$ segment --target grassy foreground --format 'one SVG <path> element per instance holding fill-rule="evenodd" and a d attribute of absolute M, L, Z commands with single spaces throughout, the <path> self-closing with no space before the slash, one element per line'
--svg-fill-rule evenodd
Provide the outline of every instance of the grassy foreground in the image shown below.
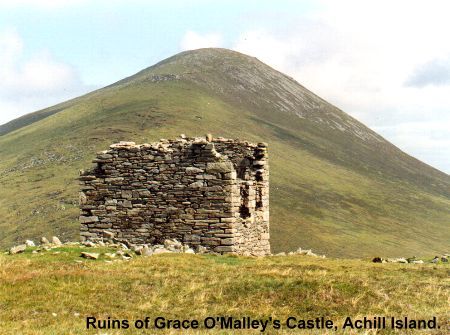
<path fill-rule="evenodd" d="M 86 316 L 132 320 L 162 316 L 168 318 L 195 319 L 202 320 L 208 316 L 224 316 L 285 319 L 291 315 L 303 320 L 323 316 L 332 320 L 340 327 L 345 317 L 392 316 L 429 319 L 435 315 L 442 329 L 435 332 L 403 331 L 398 333 L 445 334 L 449 326 L 448 319 L 450 292 L 450 267 L 444 264 L 373 264 L 368 261 L 335 259 L 322 259 L 305 256 L 294 256 L 257 258 L 203 255 L 169 254 L 135 258 L 130 261 L 107 262 L 103 257 L 98 260 L 84 260 L 79 257 L 81 251 L 107 252 L 109 250 L 74 247 L 63 247 L 34 255 L 30 251 L 17 255 L 0 255 L 0 331 L 1 335 L 18 334 L 187 334 L 196 333 L 255 334 L 261 331 L 179 330 L 154 330 L 139 331 L 131 328 L 127 330 L 86 330 Z M 356 332 L 337 330 L 329 334 L 390 334 L 393 330 Z M 290 331 L 284 328 L 279 333 L 302 333 L 327 334 L 323 331 L 310 332 L 298 330 Z M 272 334 L 275 330 L 268 328 L 265 333 Z"/>

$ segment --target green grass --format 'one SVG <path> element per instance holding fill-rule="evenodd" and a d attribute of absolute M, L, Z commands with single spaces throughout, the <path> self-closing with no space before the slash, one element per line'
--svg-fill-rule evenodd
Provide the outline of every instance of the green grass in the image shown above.
<path fill-rule="evenodd" d="M 288 97 L 294 106 L 291 112 L 280 110 L 283 102 L 277 95 L 287 94 L 283 87 L 294 83 L 259 62 L 236 54 L 219 52 L 212 58 L 203 58 L 201 66 L 183 54 L 114 85 L 61 105 L 50 108 L 29 120 L 21 120 L 0 138 L 0 245 L 8 246 L 44 236 L 58 235 L 64 240 L 78 239 L 78 171 L 90 166 L 96 152 L 108 148 L 109 144 L 122 140 L 131 140 L 140 143 L 156 141 L 160 138 L 172 138 L 182 133 L 197 137 L 209 132 L 217 136 L 269 142 L 271 190 L 271 243 L 273 252 L 294 250 L 300 247 L 333 256 L 355 257 L 370 256 L 417 256 L 448 252 L 450 212 L 450 180 L 448 176 L 408 156 L 387 142 L 363 141 L 354 134 L 331 128 L 327 123 L 317 121 L 317 116 L 328 122 L 352 122 L 368 133 L 372 133 L 347 115 L 321 100 L 297 84 L 298 95 Z M 154 73 L 179 73 L 184 76 L 181 80 L 153 83 L 148 79 Z M 263 86 L 251 86 L 255 80 L 262 80 Z M 301 110 L 303 118 L 293 115 Z M 303 100 L 295 101 L 299 95 Z"/>
<path fill-rule="evenodd" d="M 63 247 L 36 254 L 0 255 L 0 315 L 2 335 L 29 334 L 147 334 L 153 332 L 123 331 L 85 331 L 85 318 L 90 315 L 102 320 L 108 318 L 134 320 L 147 317 L 202 319 L 208 316 L 224 316 L 285 319 L 290 316 L 307 319 L 323 316 L 331 319 L 340 327 L 345 317 L 390 316 L 417 318 L 437 317 L 442 329 L 438 334 L 443 334 L 448 321 L 448 304 L 450 286 L 448 265 L 379 264 L 374 264 L 366 260 L 325 259 L 301 256 L 255 258 L 226 256 L 165 254 L 149 257 L 137 257 L 131 260 L 108 263 L 103 260 L 85 260 L 79 257 L 81 251 L 95 251 L 91 248 Z M 209 333 L 231 334 L 236 332 L 216 330 Z M 96 252 L 108 252 L 108 248 L 99 248 Z M 180 331 L 160 331 L 179 335 Z M 377 334 L 390 334 L 392 331 L 382 331 Z M 292 333 L 306 333 L 298 330 Z"/>

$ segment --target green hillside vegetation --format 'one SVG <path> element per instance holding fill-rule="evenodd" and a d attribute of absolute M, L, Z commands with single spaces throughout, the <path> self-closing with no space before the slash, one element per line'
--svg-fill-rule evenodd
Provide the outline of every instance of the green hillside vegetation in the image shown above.
<path fill-rule="evenodd" d="M 407 155 L 357 121 L 312 93 L 293 80 L 253 58 L 224 49 L 203 49 L 182 53 L 108 87 L 70 101 L 21 118 L 0 128 L 0 245 L 9 246 L 28 238 L 36 239 L 43 235 L 58 235 L 64 240 L 78 239 L 78 171 L 90 166 L 96 152 L 107 148 L 111 143 L 126 139 L 140 143 L 175 137 L 182 133 L 193 136 L 211 133 L 216 136 L 268 142 L 271 179 L 271 244 L 274 252 L 294 250 L 299 246 L 332 256 L 360 257 L 369 256 L 408 256 L 447 252 L 450 235 L 450 176 Z"/>
<path fill-rule="evenodd" d="M 424 332 L 428 334 L 446 334 L 448 323 L 448 303 L 450 288 L 448 264 L 376 264 L 359 260 L 326 259 L 304 256 L 270 257 L 260 258 L 205 255 L 166 254 L 123 261 L 106 262 L 104 256 L 97 260 L 83 260 L 79 256 L 81 251 L 108 252 L 108 248 L 84 248 L 77 246 L 64 246 L 32 255 L 32 247 L 22 255 L 0 255 L 0 315 L 2 335 L 66 334 L 149 334 L 151 331 L 121 330 L 86 330 L 86 316 L 104 320 L 108 318 L 134 320 L 162 316 L 166 318 L 197 319 L 201 320 L 208 316 L 232 316 L 238 318 L 245 316 L 261 319 L 273 318 L 285 321 L 290 315 L 301 319 L 314 319 L 321 316 L 333 320 L 340 330 L 346 317 L 358 318 L 379 316 L 430 319 L 435 316 L 441 329 Z M 204 334 L 200 331 L 160 330 L 165 334 Z M 318 330 L 316 334 L 343 334 L 344 332 Z M 207 333 L 234 334 L 237 332 L 216 330 Z M 393 330 L 387 329 L 376 334 L 393 334 Z M 417 331 L 402 330 L 401 334 L 416 334 Z M 239 331 L 239 334 L 254 334 L 256 331 Z M 300 329 L 293 329 L 293 334 L 305 334 Z M 364 332 L 348 331 L 344 334 L 361 334 Z"/>

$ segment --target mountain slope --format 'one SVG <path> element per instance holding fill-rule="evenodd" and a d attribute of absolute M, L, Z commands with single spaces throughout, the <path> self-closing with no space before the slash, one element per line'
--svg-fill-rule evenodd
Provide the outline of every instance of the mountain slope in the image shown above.
<path fill-rule="evenodd" d="M 202 49 L 181 53 L 105 88 L 73 100 L 24 117 L 0 129 L 0 231 L 0 244 L 10 244 L 17 240 L 53 233 L 72 238 L 77 237 L 77 171 L 88 166 L 96 151 L 105 149 L 112 141 L 133 140 L 139 143 L 174 137 L 183 132 L 194 136 L 210 132 L 217 136 L 268 142 L 271 168 L 271 242 L 274 251 L 289 250 L 300 246 L 335 256 L 362 256 L 374 254 L 418 254 L 444 252 L 450 237 L 450 180 L 449 176 L 407 155 L 368 128 L 289 78 L 253 58 L 226 49 Z"/>

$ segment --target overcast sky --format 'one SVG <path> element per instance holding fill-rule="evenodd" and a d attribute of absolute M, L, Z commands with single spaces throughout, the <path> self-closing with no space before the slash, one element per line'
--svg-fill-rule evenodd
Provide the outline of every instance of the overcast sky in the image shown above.
<path fill-rule="evenodd" d="M 109 84 L 132 74 L 180 51 L 205 47 L 221 47 L 230 48 L 256 57 L 275 68 L 290 75 L 309 89 L 369 126 L 406 152 L 450 174 L 450 45 L 449 41 L 450 25 L 450 1 L 317 0 L 313 1 L 214 1 L 74 0 L 24 0 L 6 1 L 0 0 L 0 124 L 25 114 Z"/>

